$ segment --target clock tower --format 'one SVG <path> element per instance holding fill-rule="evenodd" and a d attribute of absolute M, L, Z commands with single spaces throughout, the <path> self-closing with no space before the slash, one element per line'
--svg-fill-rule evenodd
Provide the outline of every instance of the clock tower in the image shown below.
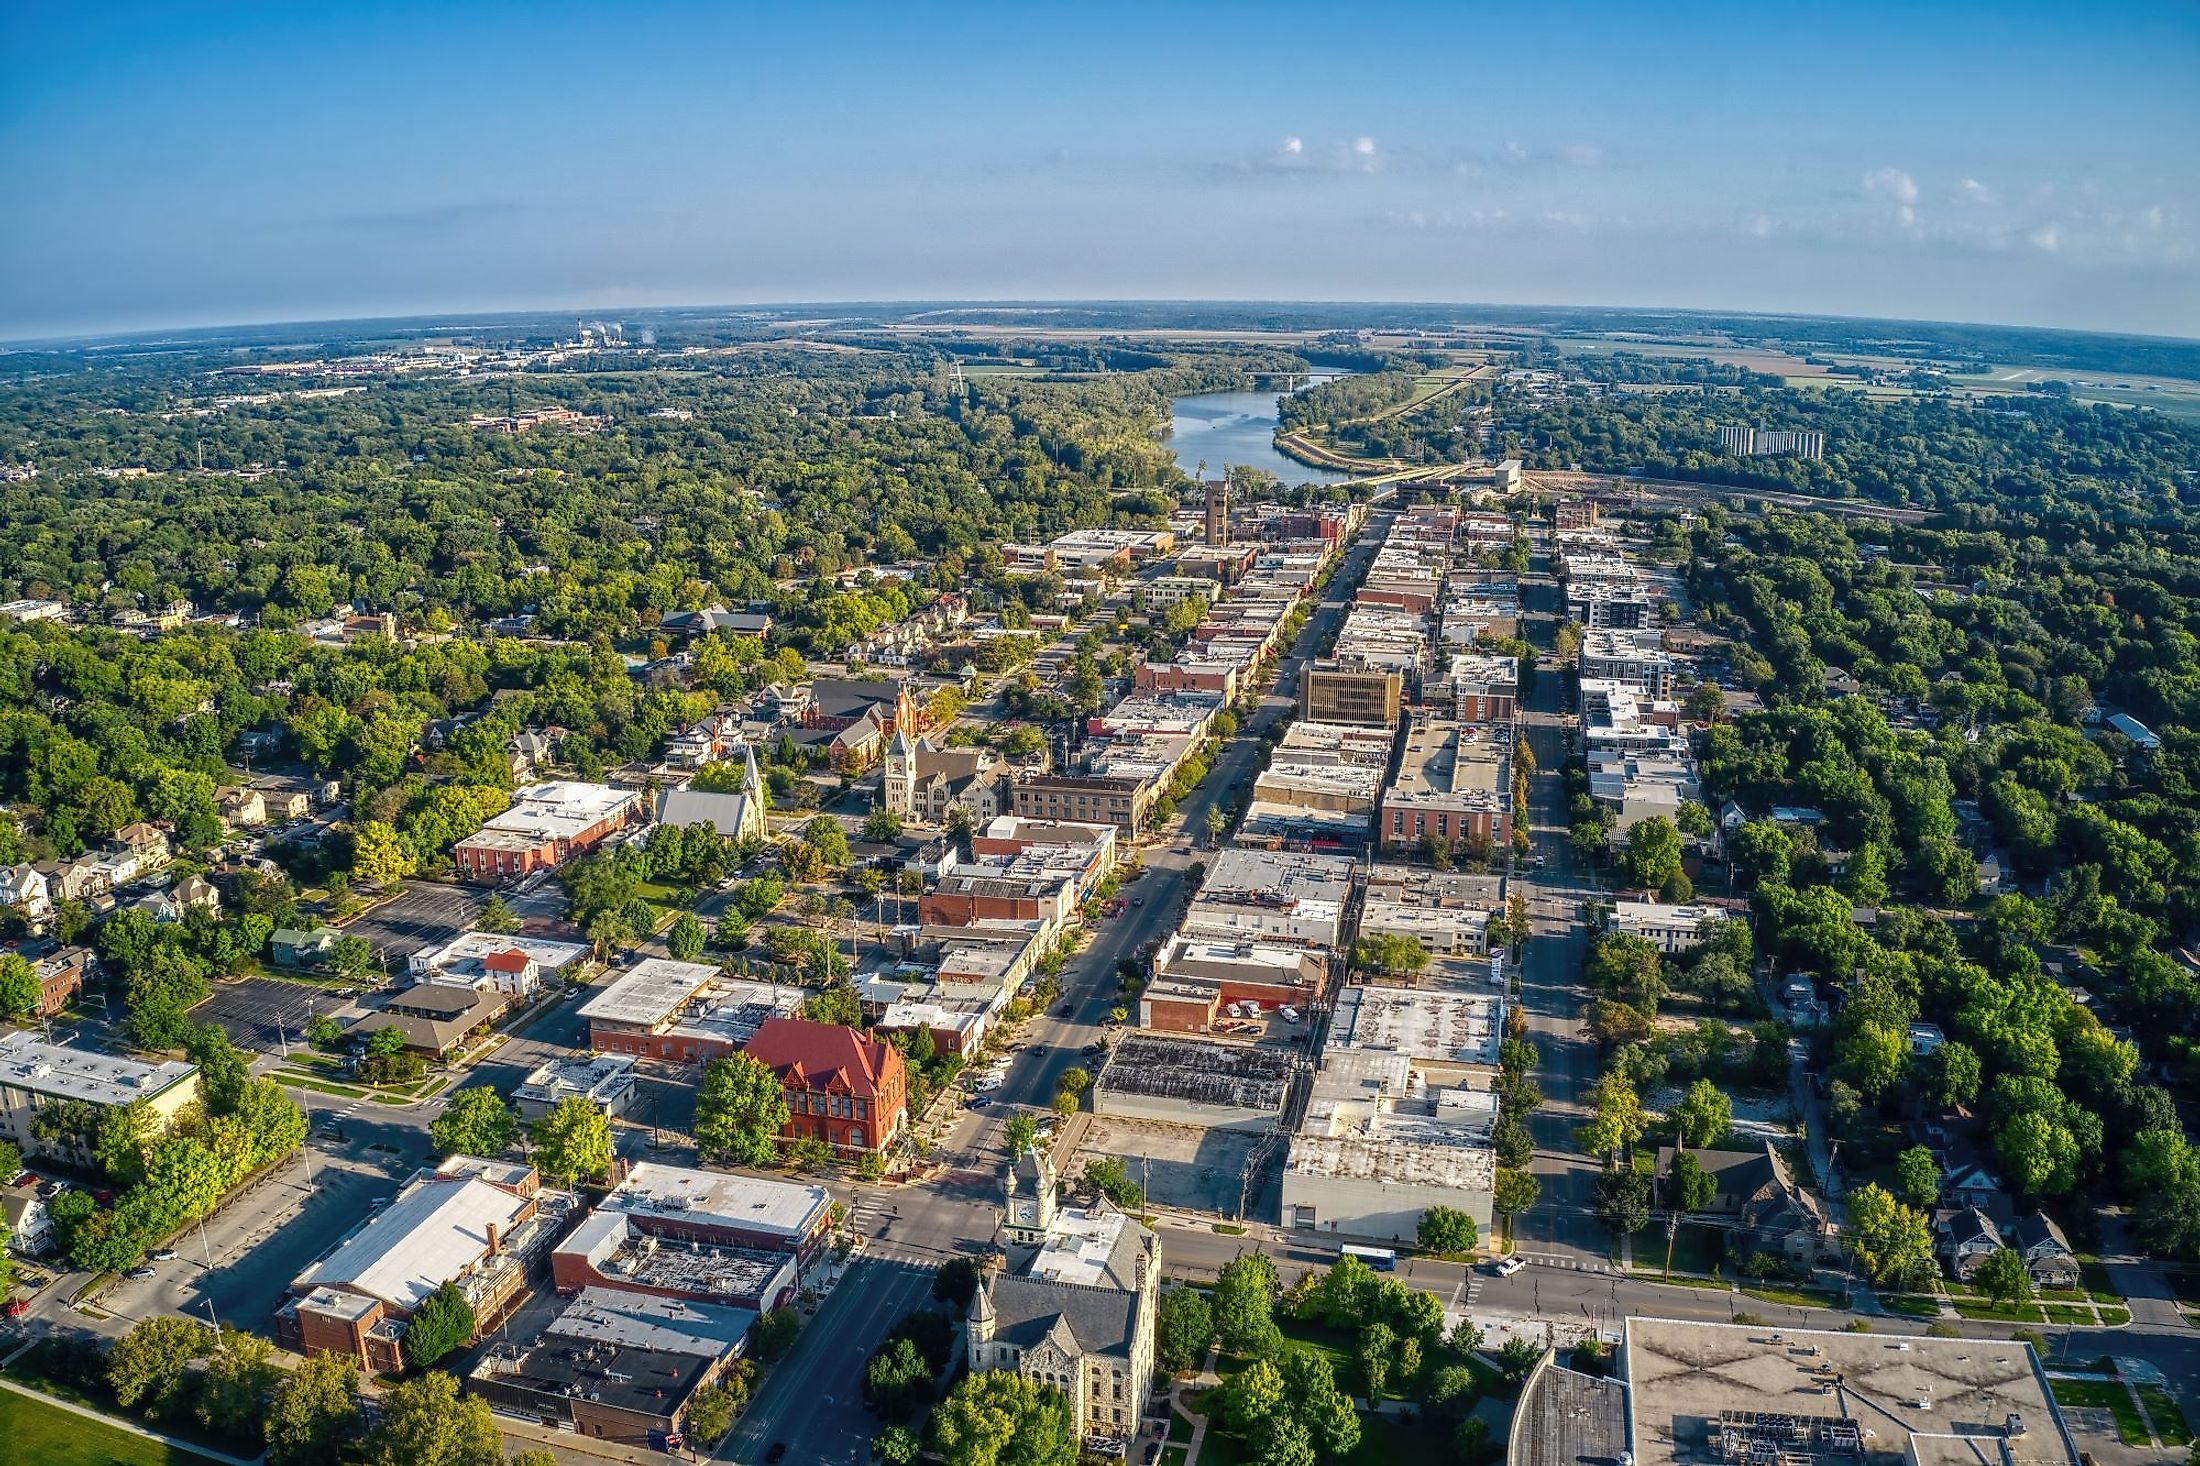
<path fill-rule="evenodd" d="M 1035 1246 L 1043 1243 L 1055 1219 L 1058 1203 L 1057 1175 L 1050 1154 L 1042 1145 L 1032 1145 L 1016 1158 L 1004 1180 L 1004 1229 L 1007 1240 L 1014 1244 Z"/>

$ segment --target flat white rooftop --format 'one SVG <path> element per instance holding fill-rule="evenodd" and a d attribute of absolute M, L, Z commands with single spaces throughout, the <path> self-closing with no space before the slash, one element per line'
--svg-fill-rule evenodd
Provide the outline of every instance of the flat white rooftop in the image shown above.
<path fill-rule="evenodd" d="M 779 1234 L 794 1246 L 807 1238 L 830 1208 L 832 1199 L 824 1187 L 644 1162 L 633 1164 L 626 1179 L 606 1196 L 602 1207 L 639 1216 L 676 1216 L 704 1224 L 718 1224 L 755 1232 Z"/>
<path fill-rule="evenodd" d="M 646 958 L 590 999 L 580 1010 L 580 1015 L 591 1020 L 645 1028 L 661 1024 L 718 977 L 717 967 L 665 958 Z"/>
<path fill-rule="evenodd" d="M 1100 1286 L 1108 1280 L 1110 1262 L 1130 1221 L 1125 1215 L 1111 1207 L 1096 1204 L 1089 1207 L 1066 1207 L 1057 1213 L 1045 1241 L 1022 1274 L 1031 1278 L 1088 1287 Z"/>
<path fill-rule="evenodd" d="M 1337 995 L 1337 1014 L 1328 1027 L 1330 1047 L 1380 1050 L 1437 1063 L 1456 1064 L 1496 1064 L 1498 1043 L 1505 1031 L 1505 1000 L 1494 992 L 1469 992 L 1440 988 L 1349 987 Z"/>
<path fill-rule="evenodd" d="M 427 1176 L 408 1184 L 387 1207 L 346 1238 L 334 1251 L 298 1275 L 300 1285 L 335 1285 L 380 1298 L 409 1313 L 437 1288 L 480 1262 L 488 1252 L 488 1230 L 493 1226 L 507 1239 L 530 1202 L 476 1176 Z"/>
<path fill-rule="evenodd" d="M 194 1064 L 172 1059 L 157 1065 L 41 1041 L 28 1030 L 0 1034 L 0 1085 L 55 1099 L 77 1099 L 103 1107 L 129 1104 L 141 1099 L 149 1099 L 191 1079 L 199 1072 Z"/>

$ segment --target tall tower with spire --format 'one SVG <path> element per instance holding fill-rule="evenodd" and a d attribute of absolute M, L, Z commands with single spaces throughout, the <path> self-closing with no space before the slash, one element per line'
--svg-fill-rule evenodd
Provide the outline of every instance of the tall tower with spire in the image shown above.
<path fill-rule="evenodd" d="M 1054 1223 L 1058 1208 L 1058 1177 L 1049 1152 L 1042 1146 L 1034 1143 L 1017 1156 L 1004 1178 L 1004 1234 L 1011 1244 L 1040 1245 Z"/>
<path fill-rule="evenodd" d="M 920 740 L 913 740 L 911 730 L 897 726 L 889 743 L 882 766 L 882 801 L 886 810 L 905 819 L 916 817 L 917 753 Z"/>

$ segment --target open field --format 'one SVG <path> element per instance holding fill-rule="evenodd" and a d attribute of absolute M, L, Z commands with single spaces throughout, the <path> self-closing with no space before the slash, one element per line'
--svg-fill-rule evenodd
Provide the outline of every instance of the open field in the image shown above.
<path fill-rule="evenodd" d="M 10 1458 L 46 1466 L 207 1466 L 208 1457 L 90 1420 L 56 1404 L 7 1389 L 0 1389 L 0 1438 L 9 1442 Z"/>

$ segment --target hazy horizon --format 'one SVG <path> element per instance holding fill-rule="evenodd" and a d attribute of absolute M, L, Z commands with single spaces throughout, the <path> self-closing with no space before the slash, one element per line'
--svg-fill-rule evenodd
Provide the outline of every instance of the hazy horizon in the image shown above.
<path fill-rule="evenodd" d="M 1703 4 L 1654 11 L 1602 2 L 1528 14 L 1510 7 L 1397 3 L 1049 11 L 978 3 L 939 14 L 860 4 L 760 13 L 655 1 L 614 11 L 498 1 L 455 8 L 412 3 L 285 10 L 205 4 L 6 11 L 0 37 L 16 63 L 0 96 L 0 171 L 19 224 L 0 239 L 0 340 L 40 340 L 331 320 L 691 307 L 700 303 L 1246 301 L 1488 304 L 1852 317 L 2200 338 L 2199 6 L 2153 2 L 2097 13 L 2043 4 L 1854 5 L 1828 13 Z"/>

